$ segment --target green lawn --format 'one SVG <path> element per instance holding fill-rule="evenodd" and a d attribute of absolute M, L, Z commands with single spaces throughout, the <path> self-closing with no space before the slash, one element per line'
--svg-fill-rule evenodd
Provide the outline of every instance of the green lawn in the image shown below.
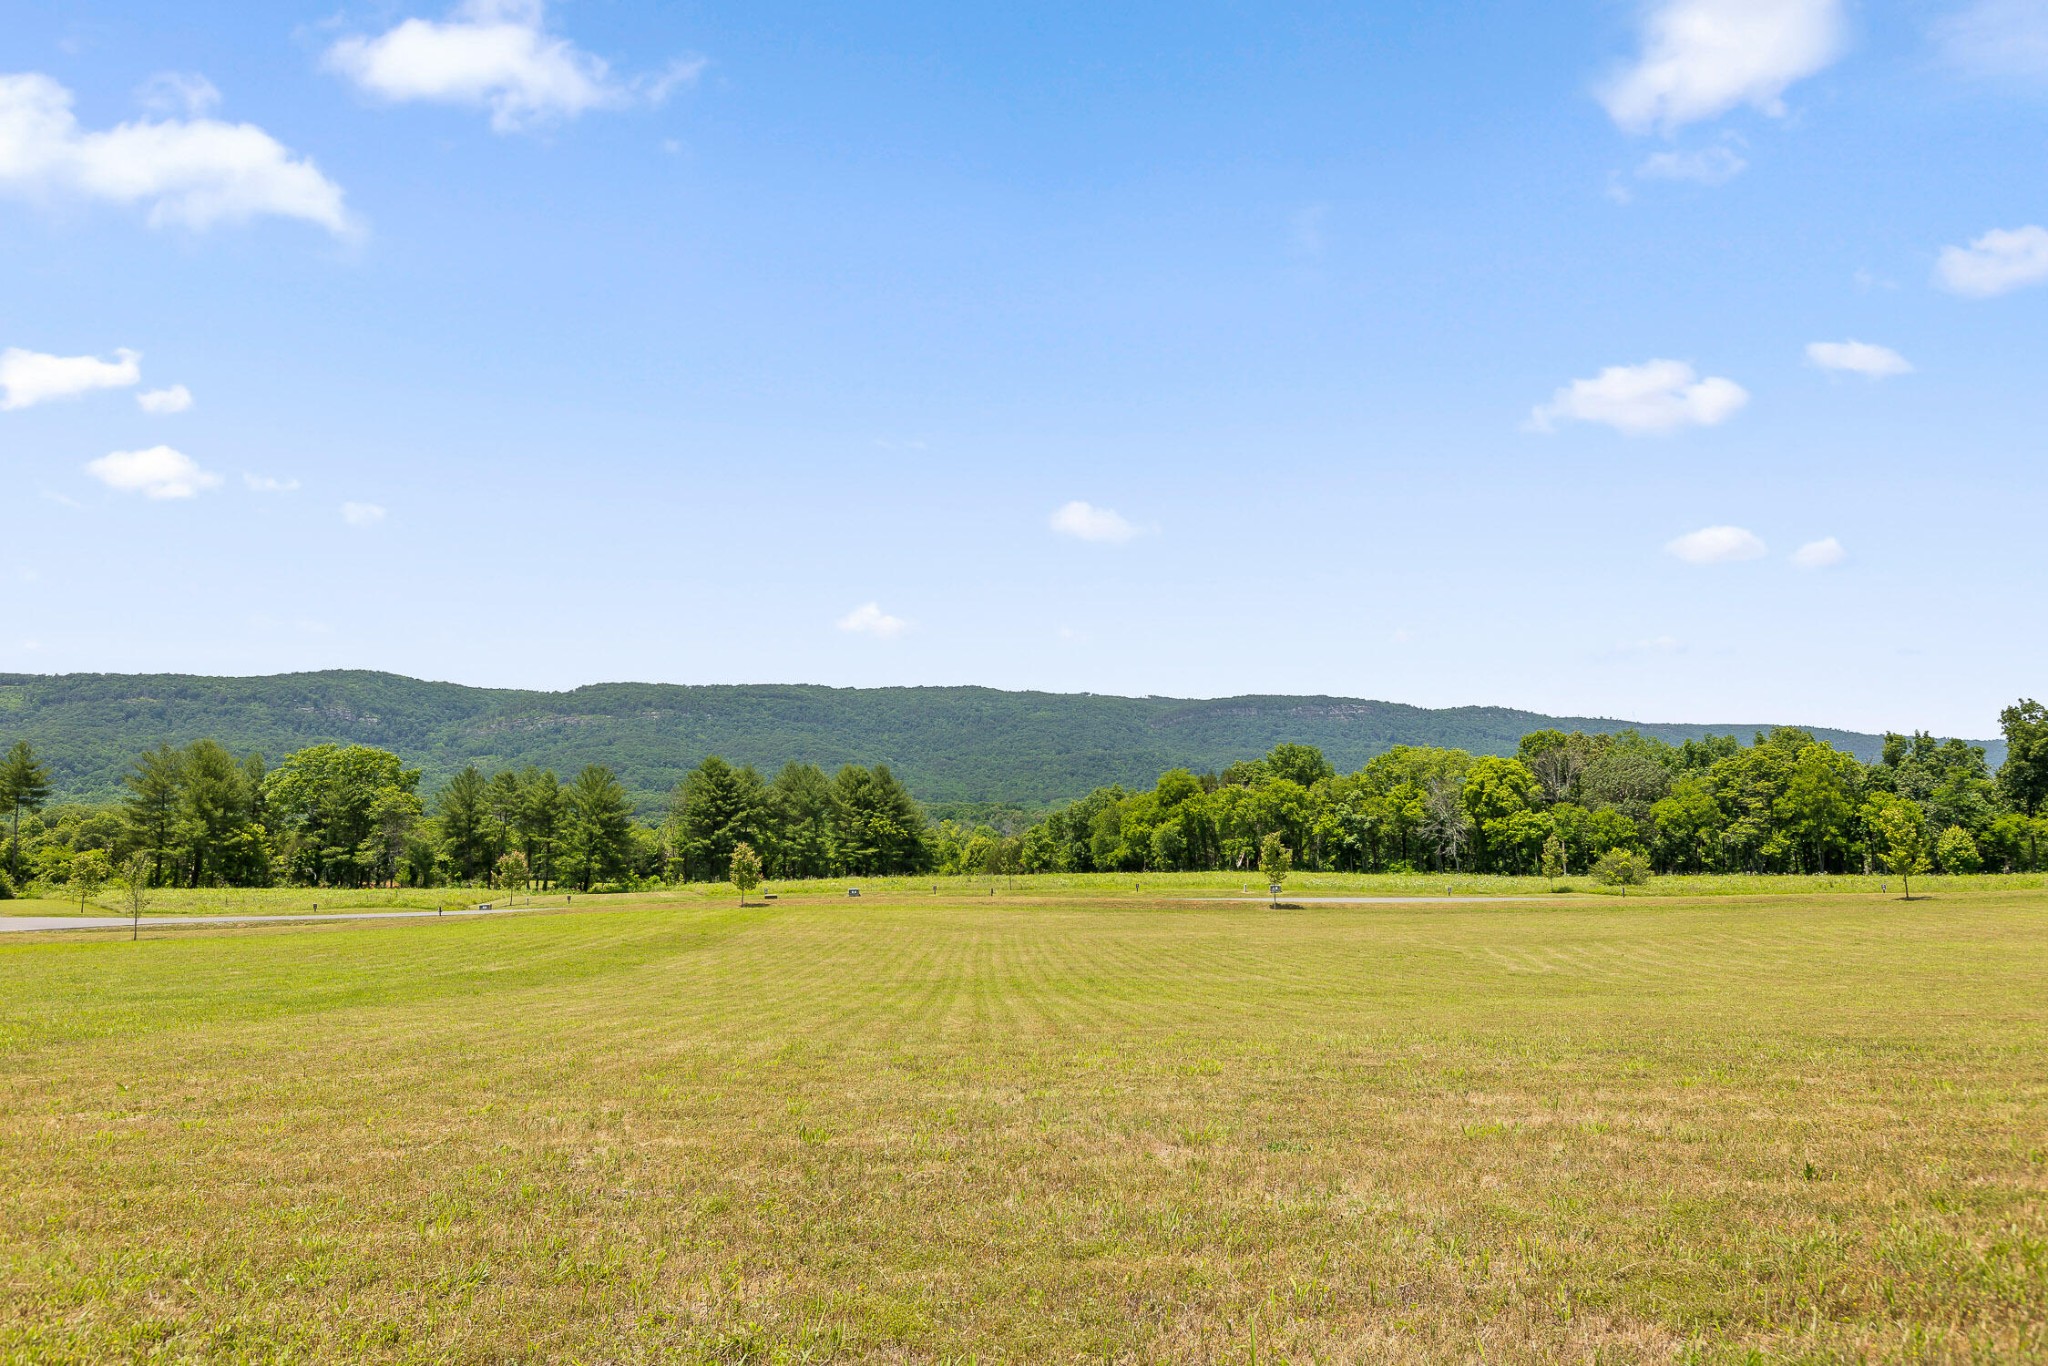
<path fill-rule="evenodd" d="M 1631 889 L 1601 887 L 1582 875 L 1554 882 L 1538 877 L 1448 873 L 1295 873 L 1287 877 L 1286 896 L 1547 897 L 1551 895 L 1688 898 L 1719 896 L 1879 894 L 1898 891 L 1898 879 L 1875 874 L 1792 876 L 1725 874 L 1663 876 Z M 1265 897 L 1265 879 L 1254 872 L 1041 874 L 1009 876 L 901 876 L 768 882 L 761 890 L 783 900 L 845 897 L 848 887 L 860 887 L 865 897 L 918 898 L 1014 897 L 1152 901 L 1164 898 Z M 146 915 L 286 914 L 389 909 L 431 910 L 507 902 L 507 893 L 486 888 L 378 888 L 352 889 L 281 887 L 256 889 L 152 888 Z M 2011 894 L 2048 889 L 2048 874 L 1978 874 L 1914 879 L 1914 892 Z M 82 910 L 77 898 L 58 895 L 0 901 L 0 916 L 107 915 L 127 914 L 119 889 L 111 888 Z M 604 895 L 604 904 L 716 902 L 736 897 L 731 885 L 698 883 L 649 892 Z M 537 889 L 515 893 L 512 901 L 559 907 L 579 893 Z"/>
<path fill-rule="evenodd" d="M 1911 1361 L 2048 1359 L 2048 896 L 2035 889 L 1954 890 L 1908 904 L 1871 895 L 1607 899 L 1412 907 L 1190 905 L 1142 890 L 987 895 L 924 891 L 807 897 L 743 911 L 702 894 L 500 919 L 0 938 L 0 1357 L 8 1360 L 665 1361 Z"/>

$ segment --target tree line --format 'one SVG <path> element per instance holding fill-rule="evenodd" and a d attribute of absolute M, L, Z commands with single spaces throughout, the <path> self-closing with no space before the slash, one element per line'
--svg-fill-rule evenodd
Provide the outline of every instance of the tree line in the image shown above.
<path fill-rule="evenodd" d="M 565 783 L 550 769 L 461 770 L 429 799 L 419 794 L 420 772 L 385 749 L 321 743 L 289 754 L 275 768 L 209 740 L 146 750 L 130 766 L 119 803 L 51 805 L 49 767 L 22 741 L 0 759 L 0 813 L 9 823 L 0 897 L 29 886 L 88 885 L 111 867 L 146 867 L 151 886 L 627 886 L 729 879 L 740 845 L 770 879 L 911 874 L 1251 870 L 1279 856 L 1299 870 L 1575 874 L 1619 854 L 1662 872 L 1841 872 L 1905 864 L 1951 872 L 2038 870 L 2048 863 L 2048 708 L 2026 699 L 2000 713 L 2008 757 L 1993 775 L 1980 748 L 1923 734 L 1889 736 L 1871 765 L 1798 729 L 1670 743 L 1633 733 L 1531 732 L 1511 757 L 1399 745 L 1346 775 L 1314 747 L 1289 743 L 1215 773 L 1170 769 L 1147 791 L 1102 787 L 1018 831 L 929 819 L 888 766 L 787 764 L 771 778 L 713 755 L 688 772 L 657 819 L 641 819 L 612 770 L 590 764 Z"/>
<path fill-rule="evenodd" d="M 0 865 L 0 898 L 33 886 L 72 887 L 105 880 L 113 868 L 139 867 L 149 886 L 439 886 L 576 888 L 726 879 L 738 843 L 761 850 L 769 874 L 781 878 L 922 871 L 931 866 L 927 819 L 887 766 L 846 765 L 829 777 L 814 765 L 790 763 L 771 780 L 713 757 L 689 772 L 662 820 L 642 821 L 616 775 L 604 765 L 587 765 L 566 783 L 549 769 L 460 770 L 430 799 L 420 796 L 420 772 L 389 751 L 362 745 L 319 744 L 295 752 L 271 769 L 258 754 L 237 756 L 211 738 L 180 747 L 161 745 L 136 757 L 125 776 L 120 802 L 52 804 L 49 766 L 21 741 L 0 762 L 0 814 L 8 821 L 6 859 Z"/>
<path fill-rule="evenodd" d="M 1989 772 L 1982 748 L 1923 734 L 1886 736 L 1880 759 L 1870 764 L 1792 727 L 1757 735 L 1748 746 L 1731 735 L 1673 744 L 1627 731 L 1611 735 L 1542 730 L 1524 736 L 1514 756 L 1478 755 L 1455 749 L 1396 746 L 1349 775 L 1337 773 L 1316 748 L 1289 744 L 1213 775 L 1170 770 L 1147 792 L 1102 787 L 1004 842 L 985 831 L 964 836 L 963 859 L 1028 871 L 1169 871 L 1255 868 L 1267 837 L 1277 836 L 1296 869 L 1356 872 L 1446 870 L 1501 874 L 1581 873 L 1615 850 L 1640 858 L 1657 872 L 1821 873 L 1883 869 L 1893 855 L 1893 832 L 1912 827 L 1924 836 L 1926 864 L 1947 872 L 2039 870 L 2048 859 L 2048 709 L 2026 699 L 2000 713 L 2009 752 L 1998 773 Z"/>

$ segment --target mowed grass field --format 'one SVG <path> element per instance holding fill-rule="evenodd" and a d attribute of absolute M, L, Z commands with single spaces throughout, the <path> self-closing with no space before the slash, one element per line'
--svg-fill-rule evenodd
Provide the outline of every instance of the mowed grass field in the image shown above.
<path fill-rule="evenodd" d="M 743 909 L 694 897 L 498 918 L 0 939 L 0 1355 L 11 1361 L 771 1362 L 776 1361 L 1995 1361 L 2048 1359 L 2048 894 L 1951 890 L 1912 904 L 1868 894 L 1265 908 L 1121 896 L 880 895 Z"/>

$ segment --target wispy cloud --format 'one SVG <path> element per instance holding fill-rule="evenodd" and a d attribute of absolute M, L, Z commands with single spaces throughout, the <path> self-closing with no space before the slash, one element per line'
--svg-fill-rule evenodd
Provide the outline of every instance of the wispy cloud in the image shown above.
<path fill-rule="evenodd" d="M 1720 144 L 1696 150 L 1672 150 L 1651 154 L 1637 166 L 1635 174 L 1639 179 L 1686 182 L 1709 186 L 1719 186 L 1733 179 L 1747 167 L 1747 161 L 1730 145 Z"/>
<path fill-rule="evenodd" d="M 1783 94 L 1790 85 L 1831 65 L 1845 45 L 1846 25 L 1841 0 L 1662 0 L 1645 13 L 1638 57 L 1598 92 L 1613 121 L 1629 132 L 1666 131 L 1717 116 L 1745 103 L 1773 117 L 1783 113 Z"/>
<path fill-rule="evenodd" d="M 168 446 L 160 445 L 142 450 L 113 452 L 87 464 L 87 472 L 106 486 L 119 492 L 140 493 L 152 500 L 185 499 L 221 484 L 220 476 L 203 470 L 189 456 Z"/>
<path fill-rule="evenodd" d="M 884 612 L 876 602 L 871 601 L 858 606 L 836 622 L 837 629 L 847 633 L 867 635 L 882 639 L 891 639 L 901 636 L 911 624 L 904 619 Z"/>
<path fill-rule="evenodd" d="M 1939 255 L 1935 272 L 1937 282 L 1950 291 L 1968 297 L 1991 297 L 2048 281 L 2048 230 L 2036 224 L 2013 229 L 1994 229 L 1973 240 L 1967 247 L 1948 245 Z"/>
<path fill-rule="evenodd" d="M 166 388 L 142 392 L 135 397 L 141 410 L 154 415 L 165 415 L 181 413 L 190 409 L 194 402 L 192 394 L 186 386 L 178 384 Z"/>
<path fill-rule="evenodd" d="M 2039 0 L 1979 0 L 1935 24 L 1934 36 L 1948 62 L 1963 73 L 1980 78 L 2036 80 L 2048 78 L 2048 5 Z"/>
<path fill-rule="evenodd" d="M 1606 367 L 1596 377 L 1575 380 L 1556 391 L 1550 401 L 1533 409 L 1527 425 L 1532 430 L 1549 433 L 1562 421 L 1598 423 L 1630 435 L 1665 434 L 1688 426 L 1711 427 L 1727 420 L 1748 403 L 1749 393 L 1729 378 L 1716 377 L 1699 378 L 1691 365 L 1677 360 L 1655 359 L 1641 364 Z"/>
<path fill-rule="evenodd" d="M 1806 346 L 1805 353 L 1810 363 L 1824 370 L 1859 374 L 1873 379 L 1912 373 L 1914 367 L 1898 352 L 1888 347 L 1852 340 L 1838 342 L 1813 342 Z"/>
<path fill-rule="evenodd" d="M 676 59 L 655 75 L 628 80 L 615 77 L 606 61 L 547 31 L 544 0 L 468 0 L 443 21 L 409 17 L 377 37 L 347 36 L 329 49 L 325 63 L 373 96 L 392 102 L 424 101 L 487 108 L 495 131 L 514 132 L 595 110 L 664 102 L 674 90 L 695 80 L 705 65 L 701 59 Z"/>
<path fill-rule="evenodd" d="M 297 491 L 300 487 L 300 482 L 296 479 L 282 479 L 245 472 L 242 476 L 245 486 L 249 491 L 264 494 L 276 494 Z"/>
<path fill-rule="evenodd" d="M 201 118 L 132 121 L 101 131 L 82 130 L 72 110 L 72 93 L 39 72 L 0 76 L 0 190 L 35 199 L 73 197 L 147 206 L 151 225 L 177 224 L 197 230 L 267 215 L 303 219 L 342 234 L 351 228 L 341 190 L 305 158 L 295 156 L 260 127 Z"/>
<path fill-rule="evenodd" d="M 180 114 L 190 117 L 198 117 L 209 113 L 222 102 L 221 92 L 201 74 L 166 71 L 151 77 L 137 92 L 138 100 L 145 109 L 159 114 Z"/>
<path fill-rule="evenodd" d="M 1708 565 L 1746 561 L 1763 558 L 1768 552 L 1765 543 L 1753 533 L 1740 527 L 1723 525 L 1707 527 L 1673 539 L 1665 547 L 1668 553 L 1689 564 Z"/>
<path fill-rule="evenodd" d="M 129 387 L 140 381 L 139 353 L 117 348 L 115 361 L 104 361 L 92 356 L 62 357 L 13 347 L 0 352 L 0 410 L 16 410 L 50 400 L 76 397 L 98 389 Z M 0 143 L 0 168 L 4 168 L 4 143 Z"/>
<path fill-rule="evenodd" d="M 1837 538 L 1828 537 L 1802 544 L 1791 557 L 1794 566 L 1803 570 L 1815 570 L 1839 565 L 1846 557 L 1846 551 Z"/>
<path fill-rule="evenodd" d="M 1090 542 L 1116 544 L 1126 543 L 1140 534 L 1140 529 L 1115 511 L 1078 500 L 1065 503 L 1050 516 L 1049 526 L 1055 533 Z"/>
<path fill-rule="evenodd" d="M 387 510 L 382 506 L 366 502 L 344 502 L 340 508 L 341 519 L 348 525 L 357 528 L 368 528 L 381 522 L 387 517 Z"/>

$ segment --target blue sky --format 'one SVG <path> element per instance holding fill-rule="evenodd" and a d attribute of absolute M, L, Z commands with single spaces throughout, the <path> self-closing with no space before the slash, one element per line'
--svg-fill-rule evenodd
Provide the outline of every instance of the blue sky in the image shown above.
<path fill-rule="evenodd" d="M 1689 721 L 1785 721 L 1990 735 L 2000 705 L 2048 686 L 2043 437 L 2048 431 L 2048 4 L 2040 0 L 1687 0 L 1626 4 L 1032 6 L 569 3 L 164 5 L 75 2 L 16 8 L 0 41 L 1 670 L 259 672 L 349 665 L 485 684 L 560 687 L 601 680 L 959 683 L 1127 693 L 1311 692 Z"/>

